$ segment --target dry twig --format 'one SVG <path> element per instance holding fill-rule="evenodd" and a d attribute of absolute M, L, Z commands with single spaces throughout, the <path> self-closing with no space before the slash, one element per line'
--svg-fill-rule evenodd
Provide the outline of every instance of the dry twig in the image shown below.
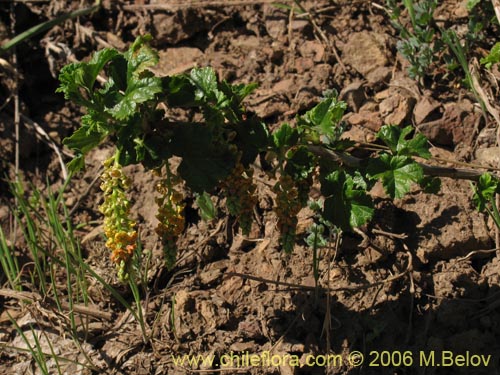
<path fill-rule="evenodd" d="M 0 296 L 17 299 L 22 301 L 37 302 L 42 306 L 46 306 L 52 309 L 57 309 L 57 305 L 55 301 L 48 297 L 43 298 L 38 294 L 34 292 L 22 292 L 9 289 L 0 289 Z M 60 304 L 61 308 L 67 311 L 73 310 L 72 311 L 79 314 L 91 316 L 95 318 L 107 320 L 112 320 L 112 314 L 108 312 L 103 311 L 100 308 L 92 306 L 88 306 L 77 304 L 73 304 L 71 307 L 67 302 L 61 301 Z"/>

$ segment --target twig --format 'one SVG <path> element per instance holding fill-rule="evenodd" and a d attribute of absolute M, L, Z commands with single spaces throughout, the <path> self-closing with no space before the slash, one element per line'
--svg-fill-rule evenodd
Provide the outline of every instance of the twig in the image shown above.
<path fill-rule="evenodd" d="M 481 250 L 477 250 L 469 252 L 468 254 L 463 257 L 457 259 L 457 262 L 461 262 L 471 258 L 472 257 L 479 254 L 490 254 L 500 250 L 500 248 L 493 248 L 495 249 Z"/>
<path fill-rule="evenodd" d="M 398 234 L 381 230 L 377 229 L 372 229 L 372 233 L 377 234 L 379 234 L 387 237 L 399 239 L 403 240 L 407 239 L 407 234 Z"/>
<path fill-rule="evenodd" d="M 276 0 L 253 0 L 233 1 L 229 0 L 227 1 L 192 1 L 176 2 L 172 2 L 168 4 L 135 4 L 125 5 L 121 8 L 126 11 L 149 10 L 157 10 L 176 11 L 180 9 L 187 8 L 216 7 L 239 6 L 252 5 L 267 4 L 271 4 L 276 2 Z M 280 2 L 285 3 L 289 2 L 289 0 L 283 0 Z"/>
<path fill-rule="evenodd" d="M 57 309 L 57 305 L 55 301 L 48 297 L 42 298 L 39 294 L 32 292 L 24 292 L 16 291 L 9 289 L 0 289 L 0 296 L 22 300 L 26 300 L 32 302 L 37 302 L 42 305 L 47 305 L 53 309 Z M 71 307 L 67 302 L 61 301 L 60 304 L 61 308 L 67 311 L 73 310 L 73 312 L 94 317 L 99 319 L 110 320 L 113 318 L 112 313 L 102 311 L 99 307 L 88 306 L 77 304 L 73 304 Z"/>
<path fill-rule="evenodd" d="M 435 177 L 446 177 L 456 179 L 462 179 L 474 181 L 478 181 L 483 172 L 478 171 L 463 169 L 433 166 L 422 163 L 418 163 L 423 169 L 425 175 Z M 363 159 L 355 157 L 351 155 L 334 151 L 318 145 L 309 145 L 307 149 L 318 156 L 327 158 L 337 163 L 346 165 L 352 168 L 361 168 Z M 487 169 L 489 168 L 485 167 L 483 168 Z"/>
<path fill-rule="evenodd" d="M 25 125 L 33 127 L 33 128 L 40 137 L 43 140 L 53 149 L 57 156 L 61 167 L 63 177 L 64 181 L 68 179 L 68 172 L 60 150 L 52 139 L 40 125 L 26 116 L 21 114 L 21 117 Z M 66 151 L 61 151 L 68 156 L 74 157 L 73 154 Z"/>
<path fill-rule="evenodd" d="M 341 59 L 335 46 L 328 38 L 312 16 L 300 3 L 298 0 L 294 0 L 295 4 L 299 8 L 301 12 L 309 14 L 306 16 L 315 30 L 318 34 L 320 38 L 330 50 L 334 55 L 343 72 L 347 74 L 347 70 L 346 67 Z"/>

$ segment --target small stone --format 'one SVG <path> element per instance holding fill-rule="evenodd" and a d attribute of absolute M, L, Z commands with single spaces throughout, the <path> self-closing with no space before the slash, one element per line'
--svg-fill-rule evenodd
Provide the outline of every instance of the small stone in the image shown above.
<path fill-rule="evenodd" d="M 392 69 L 388 67 L 382 66 L 376 68 L 368 73 L 367 72 L 366 78 L 369 84 L 373 86 L 374 86 L 388 82 L 391 75 Z"/>
<path fill-rule="evenodd" d="M 222 273 L 220 269 L 212 269 L 205 271 L 201 272 L 199 276 L 200 282 L 204 285 L 208 285 L 212 284 L 219 279 L 222 275 Z"/>
<path fill-rule="evenodd" d="M 420 124 L 425 121 L 429 121 L 437 118 L 432 118 L 436 113 L 439 114 L 439 109 L 441 108 L 441 104 L 437 101 L 430 97 L 425 96 L 419 101 L 418 101 L 414 108 L 413 113 L 416 124 Z"/>
<path fill-rule="evenodd" d="M 358 113 L 354 113 L 350 116 L 349 116 L 347 120 L 349 124 L 354 125 L 361 126 L 369 129 L 375 132 L 379 131 L 383 124 L 383 122 L 378 113 L 365 111 L 361 111 Z"/>
<path fill-rule="evenodd" d="M 282 80 L 278 82 L 273 86 L 272 90 L 273 92 L 286 93 L 292 93 L 295 89 L 295 83 L 293 78 L 289 78 L 289 79 Z"/>
<path fill-rule="evenodd" d="M 381 102 L 379 107 L 380 113 L 384 119 L 386 124 L 400 125 L 404 122 L 408 120 L 411 113 L 413 109 L 415 102 L 415 98 L 398 93 L 394 94 Z"/>
<path fill-rule="evenodd" d="M 295 68 L 298 74 L 302 74 L 307 71 L 310 71 L 314 66 L 314 62 L 312 58 L 302 57 L 300 57 L 295 60 Z"/>
<path fill-rule="evenodd" d="M 274 39 L 278 39 L 285 34 L 287 27 L 286 22 L 284 19 L 274 20 L 270 19 L 265 21 L 265 27 L 268 34 Z"/>
<path fill-rule="evenodd" d="M 359 80 L 353 82 L 344 88 L 339 95 L 339 99 L 345 101 L 348 105 L 353 111 L 358 112 L 360 107 L 366 99 L 364 87 L 364 82 Z"/>
<path fill-rule="evenodd" d="M 159 51 L 159 61 L 157 65 L 150 70 L 161 76 L 169 75 L 173 72 L 181 72 L 184 70 L 188 70 L 194 66 L 194 64 L 204 56 L 203 52 L 197 48 L 189 47 L 177 47 L 173 48 L 169 48 L 165 50 Z"/>
<path fill-rule="evenodd" d="M 385 48 L 380 35 L 372 32 L 363 31 L 361 32 L 357 32 L 352 34 L 343 49 L 342 57 L 345 63 L 350 65 L 365 77 L 371 72 L 379 67 L 383 67 L 388 63 L 388 59 L 386 55 Z"/>
<path fill-rule="evenodd" d="M 490 148 L 486 148 L 478 149 L 476 152 L 476 159 L 480 164 L 485 165 L 486 165 L 497 168 L 500 166 L 500 147 L 488 147 Z"/>
<path fill-rule="evenodd" d="M 325 49 L 322 43 L 315 40 L 309 40 L 311 41 L 306 41 L 301 45 L 299 46 L 298 50 L 302 57 L 306 57 L 311 58 L 315 62 L 320 62 L 323 60 L 325 53 Z"/>
<path fill-rule="evenodd" d="M 0 209 L 0 220 L 4 220 L 8 218 L 9 214 L 9 210 L 7 206 L 1 206 Z"/>
<path fill-rule="evenodd" d="M 248 352 L 252 351 L 255 347 L 256 345 L 254 341 L 250 341 L 246 342 L 238 342 L 234 343 L 230 346 L 230 350 L 236 353 L 241 353 Z"/>

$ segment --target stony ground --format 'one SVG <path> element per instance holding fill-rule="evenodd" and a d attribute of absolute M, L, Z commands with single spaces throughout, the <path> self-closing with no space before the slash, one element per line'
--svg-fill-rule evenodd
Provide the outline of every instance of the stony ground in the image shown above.
<path fill-rule="evenodd" d="M 300 239 L 293 254 L 286 257 L 279 249 L 274 217 L 271 212 L 272 184 L 258 169 L 260 220 L 249 239 L 235 233 L 223 216 L 209 224 L 193 217 L 180 241 L 180 261 L 172 272 L 165 271 L 151 224 L 141 235 L 153 255 L 143 307 L 152 340 L 145 345 L 136 321 L 95 282 L 89 292 L 100 313 L 93 317 L 80 349 L 66 336 L 64 321 L 44 306 L 20 305 L 19 300 L 0 293 L 0 374 L 41 374 L 31 356 L 18 349 L 27 347 L 12 325 L 9 313 L 23 329 L 35 323 L 46 352 L 48 339 L 59 356 L 85 364 L 84 351 L 97 369 L 90 370 L 68 362 L 63 365 L 62 373 L 151 374 L 220 373 L 207 366 L 175 365 L 171 355 L 198 354 L 215 356 L 214 369 L 223 354 L 242 352 L 297 356 L 303 365 L 232 368 L 223 373 L 266 374 L 491 374 L 500 373 L 499 258 L 494 250 L 494 224 L 473 208 L 469 183 L 445 178 L 439 195 L 428 195 L 416 188 L 408 197 L 391 202 L 380 189 L 376 190 L 376 219 L 360 233 L 346 233 L 337 252 L 324 254 L 320 264 L 320 286 L 334 289 L 329 295 L 315 291 L 311 251 L 302 240 L 311 217 L 304 211 L 299 216 Z M 408 77 L 406 61 L 396 52 L 397 31 L 392 27 L 382 1 L 303 1 L 305 16 L 265 1 L 135 2 L 105 2 L 98 13 L 63 23 L 18 47 L 15 73 L 5 64 L 0 64 L 0 156 L 4 173 L 14 176 L 14 74 L 18 74 L 22 121 L 19 151 L 21 176 L 41 188 L 61 186 L 62 174 L 58 157 L 33 122 L 57 145 L 77 126 L 81 112 L 55 92 L 59 68 L 71 61 L 86 59 L 96 49 L 111 46 L 123 50 L 138 34 L 151 33 L 162 60 L 155 72 L 161 76 L 187 71 L 196 66 L 212 66 L 220 78 L 233 82 L 259 82 L 259 88 L 245 103 L 272 127 L 284 121 L 294 122 L 294 117 L 315 104 L 326 89 L 336 89 L 349 106 L 344 119 L 348 125 L 347 137 L 369 143 L 382 124 L 412 125 L 429 138 L 436 163 L 453 166 L 452 161 L 498 164 L 495 121 L 483 112 L 471 92 L 457 79 L 442 70 L 419 82 Z M 73 215 L 75 222 L 91 223 L 79 229 L 88 263 L 100 274 L 112 277 L 113 271 L 104 244 L 97 207 L 101 198 L 94 178 L 110 150 L 105 146 L 90 155 L 86 172 L 72 180 L 65 198 L 69 207 L 79 204 Z M 458 354 L 493 354 L 489 367 L 448 369 L 416 366 L 370 367 L 371 351 L 451 351 Z M 12 8 L 0 6 L 0 43 L 8 38 L 12 27 L 18 32 L 68 10 L 91 5 L 87 2 L 55 1 L 18 3 Z M 135 182 L 133 211 L 141 222 L 154 223 L 153 178 L 136 166 L 127 170 Z M 442 1 L 435 14 L 444 27 L 464 27 L 469 20 L 464 1 Z M 304 366 L 307 354 L 339 353 L 345 358 L 340 366 Z M 6 204 L 13 201 L 2 181 L 0 217 L 2 226 L 8 233 L 11 216 Z M 367 360 L 360 368 L 350 365 L 347 359 L 353 351 L 363 352 Z M 495 70 L 483 86 L 495 95 Z M 58 373 L 53 362 L 48 363 L 52 373 Z M 14 66 L 9 55 L 0 56 Z M 133 301 L 125 289 L 122 295 Z M 23 253 L 23 243 L 16 248 Z"/>

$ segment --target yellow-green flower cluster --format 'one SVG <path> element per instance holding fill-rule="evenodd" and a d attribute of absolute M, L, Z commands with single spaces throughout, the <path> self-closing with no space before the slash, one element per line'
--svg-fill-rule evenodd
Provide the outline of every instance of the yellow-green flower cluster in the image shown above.
<path fill-rule="evenodd" d="M 299 191 L 291 176 L 283 174 L 273 188 L 273 190 L 276 194 L 276 203 L 274 210 L 278 219 L 278 228 L 280 232 L 280 242 L 285 252 L 290 253 L 292 252 L 294 246 L 296 234 L 296 229 L 298 221 L 297 216 L 302 207 L 299 197 Z"/>
<path fill-rule="evenodd" d="M 230 214 L 236 217 L 244 235 L 249 235 L 251 228 L 254 208 L 257 203 L 257 196 L 255 195 L 256 187 L 253 181 L 253 171 L 251 168 L 245 169 L 241 163 L 237 163 L 230 175 L 220 184 L 221 188 L 225 191 L 226 199 L 226 205 L 228 208 Z"/>
<path fill-rule="evenodd" d="M 163 245 L 166 262 L 168 268 L 174 267 L 177 253 L 177 247 L 176 243 L 178 238 L 184 229 L 185 224 L 183 195 L 175 189 L 173 185 L 175 178 L 170 178 L 159 182 L 155 188 L 160 195 L 155 200 L 158 207 L 158 213 L 156 217 L 159 221 L 155 231 L 161 239 Z"/>
<path fill-rule="evenodd" d="M 129 218 L 130 208 L 130 202 L 125 193 L 130 185 L 129 179 L 125 176 L 121 167 L 116 161 L 115 156 L 103 162 L 105 169 L 101 176 L 102 184 L 99 186 L 104 193 L 104 201 L 99 210 L 104 214 L 104 232 L 107 238 L 106 245 L 111 251 L 111 259 L 117 266 L 119 279 L 123 281 L 128 278 L 128 268 L 132 257 L 137 245 L 137 238 L 136 223 Z"/>

